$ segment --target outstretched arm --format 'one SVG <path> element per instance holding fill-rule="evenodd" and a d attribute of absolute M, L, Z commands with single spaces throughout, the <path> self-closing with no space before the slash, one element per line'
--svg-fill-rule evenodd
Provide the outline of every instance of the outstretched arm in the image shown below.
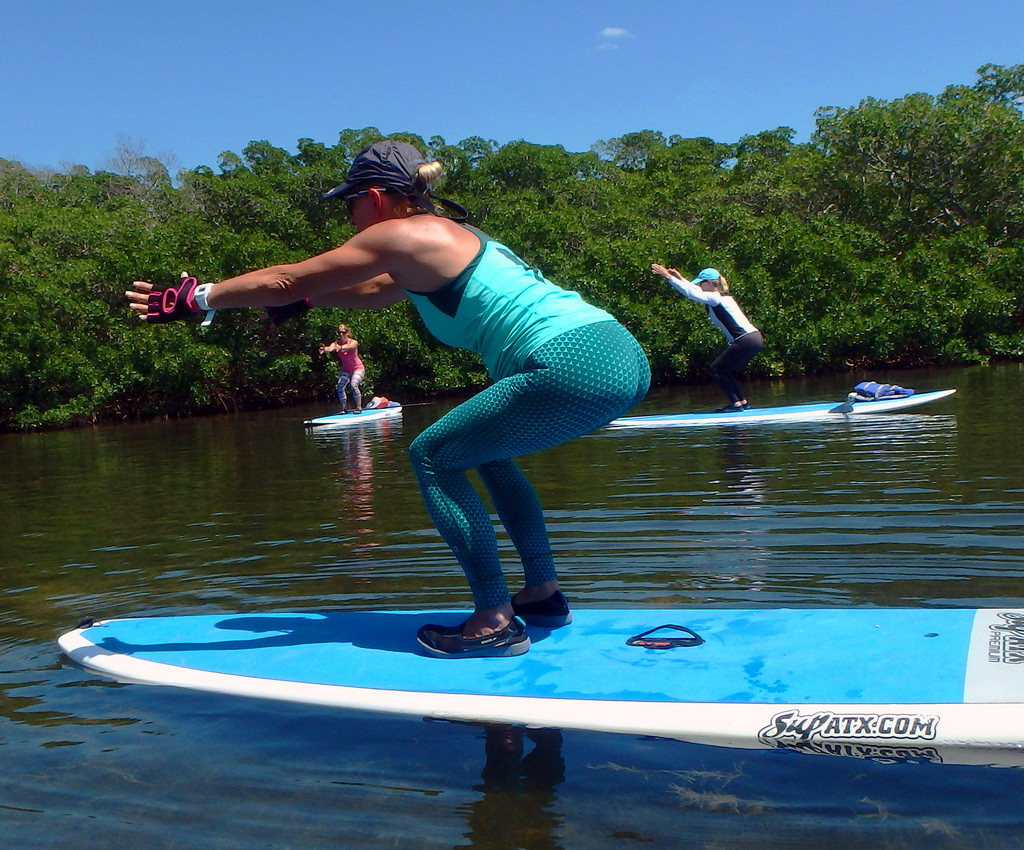
<path fill-rule="evenodd" d="M 150 302 L 155 287 L 146 281 L 135 281 L 126 293 L 130 306 L 145 321 L 165 321 L 182 317 L 183 312 L 238 307 L 276 308 L 287 307 L 303 299 L 310 299 L 371 282 L 375 289 L 383 289 L 391 283 L 390 266 L 394 264 L 397 246 L 401 246 L 403 231 L 395 231 L 395 222 L 387 222 L 376 226 L 380 233 L 371 238 L 366 233 L 358 234 L 339 247 L 299 262 L 272 266 L 239 275 L 219 282 L 197 286 L 188 291 L 188 305 L 165 317 L 166 310 L 156 310 Z"/>
<path fill-rule="evenodd" d="M 284 305 L 268 305 L 272 320 L 278 325 L 294 313 L 300 312 L 313 306 L 326 307 L 340 307 L 352 309 L 379 309 L 407 298 L 406 291 L 388 275 L 381 275 L 373 279 L 346 289 L 325 293 L 298 303 L 290 302 Z M 132 290 L 125 291 L 131 308 L 139 313 L 140 321 L 156 321 L 148 314 L 150 310 L 149 299 L 154 290 L 153 284 L 145 281 L 134 281 Z M 300 309 L 289 309 L 300 305 Z"/>
<path fill-rule="evenodd" d="M 444 285 L 465 268 L 479 249 L 479 238 L 450 221 L 429 216 L 413 216 L 408 218 L 383 221 L 362 231 L 337 248 L 296 263 L 272 266 L 213 283 L 195 287 L 193 300 L 201 310 L 247 307 L 280 309 L 308 299 L 313 304 L 359 308 L 385 306 L 404 297 L 403 285 L 423 291 L 432 291 Z M 155 288 L 146 281 L 136 281 L 126 294 L 131 308 L 139 313 L 142 320 L 154 321 L 146 307 Z"/>
<path fill-rule="evenodd" d="M 676 279 L 676 280 L 684 278 L 677 270 L 667 268 L 662 265 L 653 262 L 651 268 L 654 273 L 663 277 L 669 280 Z"/>
<path fill-rule="evenodd" d="M 654 262 L 651 267 L 654 273 L 665 278 L 675 290 L 688 299 L 707 305 L 720 303 L 720 297 L 715 293 L 705 291 L 681 275 L 677 270 L 668 268 Z"/>

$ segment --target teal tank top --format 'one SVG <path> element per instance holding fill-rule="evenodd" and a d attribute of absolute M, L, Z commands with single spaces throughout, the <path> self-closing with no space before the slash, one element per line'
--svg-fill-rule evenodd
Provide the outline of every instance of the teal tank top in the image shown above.
<path fill-rule="evenodd" d="M 529 266 L 509 249 L 474 228 L 469 228 L 481 241 L 481 248 L 469 265 L 455 278 L 435 292 L 425 293 L 406 290 L 427 328 L 436 338 L 447 345 L 471 350 L 481 355 L 492 378 L 499 379 L 521 372 L 529 356 L 540 346 L 566 331 L 587 325 L 615 320 L 610 314 L 587 303 L 577 293 L 562 289 L 549 281 L 536 269 Z"/>

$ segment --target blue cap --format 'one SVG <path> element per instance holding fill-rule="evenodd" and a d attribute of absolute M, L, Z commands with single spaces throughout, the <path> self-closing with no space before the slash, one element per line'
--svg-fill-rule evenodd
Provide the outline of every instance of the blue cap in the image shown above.
<path fill-rule="evenodd" d="M 696 282 L 715 280 L 719 279 L 721 276 L 717 269 L 711 268 L 705 268 L 698 274 L 694 280 Z"/>

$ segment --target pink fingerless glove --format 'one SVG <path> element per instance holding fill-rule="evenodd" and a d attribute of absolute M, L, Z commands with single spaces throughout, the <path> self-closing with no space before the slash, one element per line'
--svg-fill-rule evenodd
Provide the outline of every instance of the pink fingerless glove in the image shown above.
<path fill-rule="evenodd" d="M 176 285 L 165 285 L 155 284 L 147 300 L 146 321 L 150 323 L 166 323 L 191 316 L 202 311 L 195 303 L 194 292 L 199 284 L 195 277 L 182 277 Z"/>
<path fill-rule="evenodd" d="M 212 321 L 215 311 L 197 303 L 197 291 L 201 286 L 195 277 L 185 275 L 181 278 L 176 286 L 168 285 L 154 285 L 147 299 L 146 321 L 150 323 L 165 323 L 186 318 L 197 313 L 206 312 L 202 327 L 208 327 Z"/>

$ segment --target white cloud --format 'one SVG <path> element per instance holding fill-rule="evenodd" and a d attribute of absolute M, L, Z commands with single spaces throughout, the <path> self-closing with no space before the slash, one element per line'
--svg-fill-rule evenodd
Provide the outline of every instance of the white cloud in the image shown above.
<path fill-rule="evenodd" d="M 620 27 L 604 27 L 599 34 L 600 39 L 599 50 L 617 50 L 622 41 L 634 37 L 629 31 Z"/>

